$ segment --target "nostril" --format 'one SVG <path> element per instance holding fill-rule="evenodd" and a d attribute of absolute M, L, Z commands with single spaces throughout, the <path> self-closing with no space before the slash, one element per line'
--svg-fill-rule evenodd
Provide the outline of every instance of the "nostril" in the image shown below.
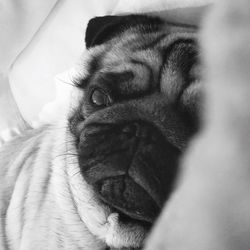
<path fill-rule="evenodd" d="M 151 134 L 147 128 L 137 123 L 130 123 L 132 124 L 128 124 L 122 128 L 122 132 L 127 136 L 131 137 L 135 137 L 139 138 L 148 139 L 148 137 L 151 137 Z"/>
<path fill-rule="evenodd" d="M 136 136 L 138 132 L 139 128 L 138 130 L 138 125 L 133 123 L 132 124 L 128 124 L 124 127 L 122 128 L 122 132 L 127 135 L 132 136 Z"/>

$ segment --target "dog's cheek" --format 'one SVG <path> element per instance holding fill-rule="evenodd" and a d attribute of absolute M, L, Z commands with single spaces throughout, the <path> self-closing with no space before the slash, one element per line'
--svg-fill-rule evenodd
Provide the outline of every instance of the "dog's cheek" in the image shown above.
<path fill-rule="evenodd" d="M 73 111 L 73 114 L 69 116 L 68 121 L 68 123 L 69 131 L 74 135 L 77 142 L 78 144 L 79 142 L 79 135 L 81 130 L 80 126 L 82 122 L 83 123 L 85 119 L 81 111 L 81 108 L 77 108 L 77 109 Z"/>
<path fill-rule="evenodd" d="M 202 118 L 204 98 L 202 86 L 202 82 L 197 82 L 188 87 L 183 93 L 179 101 L 179 106 L 181 110 L 183 113 L 183 117 L 187 120 L 188 124 L 192 127 L 194 132 L 196 132 L 200 126 L 201 122 L 202 122 Z"/>

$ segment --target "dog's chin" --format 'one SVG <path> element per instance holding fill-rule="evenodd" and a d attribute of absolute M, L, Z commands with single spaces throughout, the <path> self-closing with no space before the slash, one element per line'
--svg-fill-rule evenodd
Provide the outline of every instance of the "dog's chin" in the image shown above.
<path fill-rule="evenodd" d="M 107 218 L 107 223 L 106 223 L 108 228 L 105 237 L 105 241 L 109 247 L 119 248 L 127 248 L 131 249 L 138 248 L 138 249 L 143 247 L 144 243 L 144 242 L 149 231 L 149 227 L 140 221 L 134 220 L 125 216 L 121 213 L 114 211 L 112 211 Z"/>

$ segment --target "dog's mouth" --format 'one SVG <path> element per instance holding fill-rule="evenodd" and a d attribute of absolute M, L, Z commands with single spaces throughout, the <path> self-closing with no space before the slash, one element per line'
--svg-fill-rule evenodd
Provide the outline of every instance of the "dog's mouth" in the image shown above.
<path fill-rule="evenodd" d="M 155 219 L 158 215 L 160 210 L 160 207 L 154 199 L 139 185 L 131 178 L 126 176 L 119 176 L 107 179 L 102 181 L 97 184 L 97 192 L 101 200 L 108 205 L 114 209 L 119 213 L 124 221 L 129 221 L 132 219 L 136 221 L 144 222 L 149 224 L 153 223 Z"/>
<path fill-rule="evenodd" d="M 82 144 L 87 148 L 82 149 L 80 155 L 80 163 L 84 178 L 94 189 L 100 200 L 110 207 L 112 211 L 117 212 L 122 220 L 128 222 L 134 222 L 150 226 L 158 216 L 165 201 L 171 193 L 173 184 L 177 173 L 177 162 L 179 157 L 180 151 L 165 140 L 160 132 L 146 126 L 136 124 L 137 131 L 131 134 L 131 128 L 121 129 L 119 126 L 110 128 L 108 132 L 101 130 L 101 133 L 95 133 L 94 139 L 92 136 L 91 142 Z M 98 149 L 100 155 L 94 159 L 92 157 Z M 143 130 L 145 132 L 140 132 L 137 130 Z M 119 130 L 126 131 L 122 133 Z M 136 132 L 137 136 L 133 136 Z"/>

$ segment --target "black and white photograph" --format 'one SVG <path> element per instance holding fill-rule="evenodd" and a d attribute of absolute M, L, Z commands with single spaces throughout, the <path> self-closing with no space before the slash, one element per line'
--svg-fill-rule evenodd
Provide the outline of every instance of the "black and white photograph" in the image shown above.
<path fill-rule="evenodd" d="M 250 0 L 244 0 L 83 0 L 0 0 L 0 250 L 250 250 Z"/>

